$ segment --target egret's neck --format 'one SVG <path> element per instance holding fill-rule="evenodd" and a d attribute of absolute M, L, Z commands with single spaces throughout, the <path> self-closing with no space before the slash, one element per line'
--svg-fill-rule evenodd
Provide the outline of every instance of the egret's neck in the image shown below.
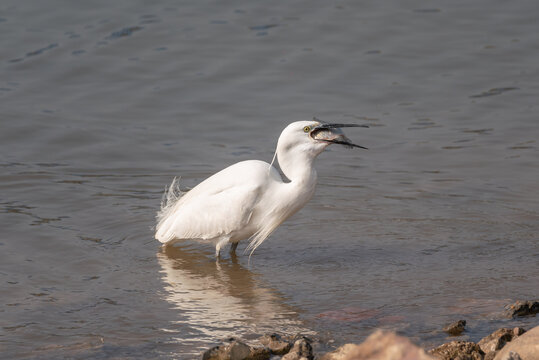
<path fill-rule="evenodd" d="M 314 157 L 307 153 L 290 151 L 277 148 L 277 157 L 281 170 L 286 177 L 294 184 L 314 187 L 317 178 L 317 174 L 313 165 Z"/>

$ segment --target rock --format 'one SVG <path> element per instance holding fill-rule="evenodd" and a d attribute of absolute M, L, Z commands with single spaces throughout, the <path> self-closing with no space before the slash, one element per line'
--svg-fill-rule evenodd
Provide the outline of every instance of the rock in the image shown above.
<path fill-rule="evenodd" d="M 313 340 L 310 338 L 301 334 L 302 333 L 300 333 L 290 336 L 285 336 L 284 340 L 291 342 L 292 344 L 299 340 L 303 339 L 309 343 L 312 344 Z"/>
<path fill-rule="evenodd" d="M 253 348 L 242 342 L 234 339 L 230 344 L 217 346 L 210 349 L 203 353 L 202 360 L 266 360 L 270 359 L 270 350 L 263 348 Z"/>
<path fill-rule="evenodd" d="M 478 345 L 472 342 L 458 341 L 452 341 L 452 342 L 441 345 L 429 351 L 429 355 L 430 354 L 436 358 L 444 360 L 483 360 L 484 353 Z"/>
<path fill-rule="evenodd" d="M 506 328 L 500 328 L 491 334 L 485 337 L 478 342 L 478 345 L 486 355 L 484 359 L 489 360 L 493 359 L 497 351 L 503 348 L 506 344 L 525 332 L 525 330 L 521 328 L 516 328 L 512 329 Z"/>
<path fill-rule="evenodd" d="M 220 358 L 222 351 L 223 353 L 223 347 L 221 346 L 215 346 L 205 351 L 202 355 L 202 360 L 215 360 L 223 358 L 221 356 Z"/>
<path fill-rule="evenodd" d="M 228 357 L 232 360 L 243 360 L 248 358 L 251 352 L 251 347 L 239 341 L 233 341 L 233 342 L 226 346 L 225 347 L 225 351 L 229 352 L 228 353 Z"/>
<path fill-rule="evenodd" d="M 392 332 L 378 330 L 369 336 L 364 342 L 359 345 L 351 344 L 347 344 L 339 348 L 335 351 L 324 355 L 320 360 L 403 360 L 407 359 L 422 360 L 429 360 L 433 359 L 422 349 L 414 344 L 407 338 L 399 336 Z"/>
<path fill-rule="evenodd" d="M 262 337 L 259 341 L 270 350 L 272 354 L 279 355 L 283 355 L 289 352 L 292 346 L 292 343 L 283 339 L 280 335 L 273 333 L 275 334 L 267 334 Z"/>
<path fill-rule="evenodd" d="M 310 339 L 305 337 L 301 337 L 301 338 L 295 341 L 293 346 L 290 351 L 290 352 L 282 357 L 282 360 L 314 360 L 313 352 Z"/>
<path fill-rule="evenodd" d="M 509 356 L 512 356 L 514 360 L 516 355 L 523 360 L 534 360 L 539 359 L 539 326 L 534 327 L 534 328 L 519 336 L 503 347 L 496 355 L 494 359 L 497 360 L 507 360 L 512 358 Z M 511 351 L 514 355 L 510 355 Z"/>
<path fill-rule="evenodd" d="M 266 348 L 260 347 L 258 348 L 252 348 L 250 354 L 248 358 L 250 360 L 267 360 L 271 358 L 271 351 Z"/>
<path fill-rule="evenodd" d="M 522 358 L 516 353 L 511 351 L 501 360 L 522 360 Z"/>
<path fill-rule="evenodd" d="M 515 303 L 511 304 L 505 306 L 506 314 L 508 317 L 512 317 L 532 315 L 539 313 L 539 301 L 516 301 Z"/>
<path fill-rule="evenodd" d="M 465 330 L 466 322 L 465 320 L 459 320 L 455 322 L 450 324 L 443 328 L 444 331 L 449 334 L 454 336 L 458 336 L 459 335 Z"/>

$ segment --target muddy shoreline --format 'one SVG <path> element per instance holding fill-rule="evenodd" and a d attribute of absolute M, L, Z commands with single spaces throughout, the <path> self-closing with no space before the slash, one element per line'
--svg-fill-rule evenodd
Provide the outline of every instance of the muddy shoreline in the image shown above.
<path fill-rule="evenodd" d="M 413 341 L 392 331 L 376 330 L 363 342 L 359 344 L 346 344 L 331 351 L 321 350 L 320 340 L 312 337 L 299 334 L 291 335 L 274 333 L 265 335 L 258 339 L 258 343 L 249 345 L 240 339 L 232 337 L 205 351 L 200 357 L 204 360 L 261 360 L 266 359 L 279 360 L 312 360 L 316 359 L 327 360 L 380 359 L 397 360 L 401 359 L 484 360 L 516 360 L 539 359 L 539 326 L 524 328 L 519 326 L 511 328 L 509 327 L 493 328 L 491 333 L 476 342 L 463 340 L 461 335 L 466 334 L 466 319 L 458 319 L 441 329 L 451 337 L 456 339 L 431 348 L 422 348 L 414 344 Z M 534 317 L 539 311 L 539 301 L 518 301 L 504 306 L 504 317 L 511 319 Z"/>

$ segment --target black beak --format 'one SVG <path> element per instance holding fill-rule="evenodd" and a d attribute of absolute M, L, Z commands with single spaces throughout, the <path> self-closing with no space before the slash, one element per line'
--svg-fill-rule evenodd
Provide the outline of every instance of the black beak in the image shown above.
<path fill-rule="evenodd" d="M 368 128 L 367 125 L 354 124 L 324 123 L 319 120 L 315 118 L 315 120 L 320 122 L 320 124 L 311 130 L 311 137 L 315 138 L 316 134 L 322 131 L 327 130 L 338 136 L 333 139 L 317 139 L 325 142 L 343 145 L 351 148 L 358 147 L 356 148 L 368 149 L 368 148 L 352 143 L 344 134 L 342 131 L 338 130 L 345 127 L 359 127 Z"/>
<path fill-rule="evenodd" d="M 368 125 L 356 124 L 338 124 L 336 123 L 332 124 L 322 123 L 316 127 L 314 128 L 317 129 L 331 129 L 335 128 L 352 127 L 358 127 L 369 128 L 369 126 Z"/>

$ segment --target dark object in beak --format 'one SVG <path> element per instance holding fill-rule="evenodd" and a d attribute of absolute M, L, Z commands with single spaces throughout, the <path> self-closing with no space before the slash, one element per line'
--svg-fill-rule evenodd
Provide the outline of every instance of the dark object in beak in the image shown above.
<path fill-rule="evenodd" d="M 321 124 L 312 129 L 310 133 L 311 138 L 315 140 L 331 143 L 343 145 L 351 148 L 355 147 L 364 149 L 368 149 L 367 148 L 353 143 L 348 139 L 340 129 L 344 127 L 361 127 L 368 128 L 368 125 L 348 124 L 333 124 L 321 123 Z"/>

